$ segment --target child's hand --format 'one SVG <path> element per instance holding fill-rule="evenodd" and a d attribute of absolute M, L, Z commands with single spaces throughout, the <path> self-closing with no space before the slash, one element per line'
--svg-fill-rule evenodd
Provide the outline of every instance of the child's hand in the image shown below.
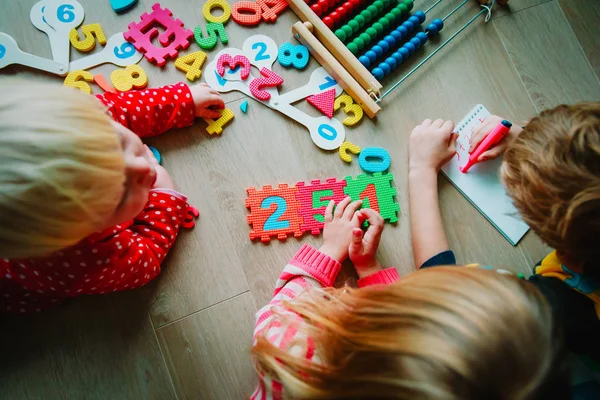
<path fill-rule="evenodd" d="M 490 132 L 500 123 L 505 119 L 495 115 L 489 117 L 481 124 L 473 130 L 470 141 L 469 153 L 471 153 L 475 150 L 477 146 L 486 136 Z M 496 158 L 504 153 L 510 143 L 520 134 L 523 129 L 521 127 L 513 125 L 506 137 L 479 157 L 478 162 L 485 161 Z"/>
<path fill-rule="evenodd" d="M 220 118 L 220 112 L 217 110 L 223 110 L 225 107 L 225 103 L 217 91 L 211 88 L 205 83 L 201 83 L 196 85 L 190 86 L 190 89 L 195 107 L 196 117 L 216 119 Z"/>
<path fill-rule="evenodd" d="M 429 169 L 438 172 L 442 165 L 452 158 L 456 150 L 456 141 L 457 135 L 452 133 L 454 128 L 454 123 L 451 121 L 445 121 L 439 118 L 433 122 L 428 118 L 419 125 L 413 129 L 409 141 L 409 166 L 411 170 L 424 169 Z"/>
<path fill-rule="evenodd" d="M 319 251 L 342 263 L 348 256 L 348 250 L 351 240 L 352 230 L 359 227 L 358 219 L 354 217 L 356 210 L 362 205 L 362 201 L 358 200 L 351 203 L 350 197 L 345 197 L 337 206 L 333 213 L 334 201 L 330 201 L 326 209 L 324 217 L 325 223 L 323 234 L 323 244 Z"/>
<path fill-rule="evenodd" d="M 156 179 L 152 187 L 153 188 L 160 188 L 171 189 L 175 190 L 175 185 L 169 175 L 165 168 L 161 166 L 156 158 L 150 149 L 146 146 L 145 146 L 148 158 L 154 169 L 156 173 Z"/>
<path fill-rule="evenodd" d="M 379 213 L 371 209 L 361 209 L 354 215 L 360 227 L 365 220 L 369 220 L 369 226 L 363 237 L 363 231 L 359 228 L 352 229 L 352 240 L 349 249 L 349 258 L 353 263 L 359 278 L 363 278 L 383 269 L 377 260 L 375 255 L 379 245 L 381 236 L 384 226 L 384 220 Z"/>

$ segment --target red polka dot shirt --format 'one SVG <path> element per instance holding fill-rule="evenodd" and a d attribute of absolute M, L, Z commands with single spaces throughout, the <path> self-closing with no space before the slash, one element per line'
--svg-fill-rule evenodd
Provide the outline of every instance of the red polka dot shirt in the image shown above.
<path fill-rule="evenodd" d="M 160 273 L 161 264 L 173 244 L 182 225 L 188 217 L 189 206 L 185 196 L 173 190 L 156 188 L 151 191 L 143 212 L 133 219 L 89 236 L 77 244 L 47 257 L 16 260 L 0 259 L 0 312 L 23 313 L 39 311 L 56 306 L 67 298 L 88 294 L 99 294 L 136 288 L 146 284 Z M 167 130 L 192 125 L 195 118 L 195 109 L 189 87 L 182 83 L 159 88 L 121 93 L 107 93 L 95 96 L 108 108 L 107 112 L 113 118 L 143 138 L 158 135 Z"/>

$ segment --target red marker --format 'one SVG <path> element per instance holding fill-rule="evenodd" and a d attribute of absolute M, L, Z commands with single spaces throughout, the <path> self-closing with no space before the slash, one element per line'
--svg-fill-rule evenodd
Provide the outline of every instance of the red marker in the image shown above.
<path fill-rule="evenodd" d="M 471 154 L 467 162 L 464 166 L 459 168 L 461 172 L 466 173 L 473 165 L 477 163 L 480 156 L 489 149 L 501 141 L 508 133 L 512 127 L 512 123 L 506 120 L 504 120 L 496 126 L 491 132 L 487 134 L 485 138 L 476 148 Z"/>

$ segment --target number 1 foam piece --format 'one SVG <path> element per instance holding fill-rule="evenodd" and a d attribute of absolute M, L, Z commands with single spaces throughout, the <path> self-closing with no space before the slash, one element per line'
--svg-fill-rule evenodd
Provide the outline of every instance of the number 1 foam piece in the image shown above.
<path fill-rule="evenodd" d="M 311 96 L 306 99 L 308 103 L 312 105 L 328 117 L 331 118 L 333 117 L 335 97 L 335 89 L 331 89 L 324 92 L 317 94 Z"/>
<path fill-rule="evenodd" d="M 133 22 L 128 25 L 128 31 L 123 34 L 124 38 L 135 46 L 136 50 L 143 52 L 148 61 L 153 62 L 162 67 L 166 62 L 167 58 L 176 58 L 179 50 L 187 48 L 190 44 L 190 39 L 194 34 L 190 29 L 184 29 L 184 24 L 181 20 L 172 18 L 172 12 L 167 8 L 162 9 L 159 3 L 156 3 L 152 6 L 153 12 L 149 14 L 145 13 L 141 15 L 141 22 L 137 23 Z M 157 47 L 151 43 L 156 36 L 163 47 Z M 166 30 L 159 34 L 158 28 L 154 27 L 155 23 L 161 25 Z"/>
<path fill-rule="evenodd" d="M 392 174 L 376 173 L 370 176 L 360 175 L 355 179 L 347 177 L 343 180 L 329 178 L 324 182 L 315 179 L 308 184 L 300 182 L 293 188 L 281 183 L 275 190 L 270 186 L 265 186 L 259 190 L 253 187 L 247 188 L 248 198 L 244 201 L 250 212 L 246 219 L 252 228 L 249 234 L 250 240 L 259 239 L 263 242 L 269 242 L 272 236 L 284 241 L 290 234 L 299 237 L 305 232 L 318 235 L 324 226 L 324 212 L 329 201 L 334 200 L 337 204 L 348 195 L 354 200 L 363 199 L 363 204 L 361 208 L 371 208 L 380 213 L 385 220 L 394 223 L 398 221 L 397 214 L 399 206 L 396 200 L 396 189 L 392 186 L 393 178 Z"/>
<path fill-rule="evenodd" d="M 113 10 L 118 13 L 126 11 L 132 7 L 136 4 L 138 0 L 110 0 L 110 3 Z"/>
<path fill-rule="evenodd" d="M 221 110 L 221 116 L 216 120 L 208 118 L 202 118 L 208 125 L 206 129 L 210 135 L 217 134 L 221 134 L 223 130 L 223 126 L 229 122 L 234 119 L 235 116 L 232 110 L 228 109 L 223 109 L 225 110 Z"/>

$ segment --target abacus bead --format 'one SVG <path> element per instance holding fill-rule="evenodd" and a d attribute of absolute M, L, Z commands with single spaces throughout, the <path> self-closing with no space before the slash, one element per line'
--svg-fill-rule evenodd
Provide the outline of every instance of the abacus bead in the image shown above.
<path fill-rule="evenodd" d="M 426 17 L 425 13 L 424 12 L 419 10 L 414 13 L 414 16 L 418 19 L 420 23 L 423 23 L 425 21 Z"/>
<path fill-rule="evenodd" d="M 402 39 L 402 35 L 398 30 L 394 30 L 390 32 L 390 37 L 391 35 L 394 39 L 396 41 L 394 42 L 399 41 Z M 383 38 L 386 40 L 388 39 Z"/>
<path fill-rule="evenodd" d="M 427 43 L 428 39 L 428 35 L 423 32 L 418 32 L 416 36 L 420 41 L 421 42 L 421 46 Z"/>
<path fill-rule="evenodd" d="M 371 72 L 373 75 L 377 80 L 381 80 L 384 76 L 384 73 L 382 69 L 378 67 L 375 67 Z"/>
<path fill-rule="evenodd" d="M 341 7 L 337 7 L 335 10 L 340 16 L 341 19 L 345 19 L 346 18 L 347 10 L 345 8 Z"/>
<path fill-rule="evenodd" d="M 383 52 L 387 52 L 388 51 L 390 47 L 388 43 L 384 40 L 380 40 L 377 44 L 378 46 L 382 48 Z"/>
<path fill-rule="evenodd" d="M 347 39 L 349 39 L 353 34 L 354 33 L 351 27 L 347 25 L 344 25 L 341 29 L 343 30 L 346 35 Z"/>
<path fill-rule="evenodd" d="M 384 18 L 388 19 L 391 22 L 389 23 L 393 23 L 395 21 L 396 17 L 391 11 L 387 13 L 384 16 Z"/>
<path fill-rule="evenodd" d="M 347 47 L 350 51 L 353 54 L 357 54 L 359 50 L 357 45 L 353 42 L 347 45 Z"/>
<path fill-rule="evenodd" d="M 357 32 L 359 28 L 359 26 L 358 22 L 353 19 L 354 20 L 351 20 L 346 24 L 352 28 L 353 32 Z"/>
<path fill-rule="evenodd" d="M 390 21 L 387 18 L 383 17 L 379 19 L 378 23 L 381 24 L 384 30 L 387 31 L 390 25 Z"/>
<path fill-rule="evenodd" d="M 383 49 L 378 45 L 374 45 L 371 50 L 375 53 L 377 57 L 381 57 L 383 53 Z"/>
<path fill-rule="evenodd" d="M 311 9 L 317 16 L 321 16 L 322 15 L 322 11 L 321 8 L 318 3 L 314 3 L 316 4 L 311 5 Z"/>
<path fill-rule="evenodd" d="M 414 6 L 414 4 L 413 0 L 403 0 L 403 5 L 404 3 L 407 7 L 408 11 L 412 10 L 413 6 Z"/>
<path fill-rule="evenodd" d="M 436 25 L 438 29 L 438 31 L 441 31 L 443 29 L 444 25 L 444 24 L 443 20 L 437 18 L 433 20 L 432 23 Z"/>
<path fill-rule="evenodd" d="M 416 50 L 416 48 L 413 43 L 409 42 L 408 42 L 403 45 L 403 47 L 404 47 L 408 50 L 410 55 L 412 55 Z"/>
<path fill-rule="evenodd" d="M 386 35 L 383 40 L 385 40 L 390 47 L 394 47 L 396 43 L 396 39 L 392 36 L 394 35 Z"/>
<path fill-rule="evenodd" d="M 402 63 L 404 59 L 401 53 L 397 52 L 392 53 L 392 57 L 396 60 L 397 64 L 398 64 Z"/>
<path fill-rule="evenodd" d="M 383 5 L 386 9 L 390 4 L 391 0 L 381 0 L 383 4 Z"/>
<path fill-rule="evenodd" d="M 361 11 L 360 15 L 364 17 L 362 18 L 365 18 L 366 23 L 370 22 L 372 18 L 372 17 L 371 13 L 366 9 L 362 11 Z"/>
<path fill-rule="evenodd" d="M 357 9 L 361 5 L 361 1 L 359 0 L 349 0 L 349 1 L 352 5 L 353 9 Z"/>
<path fill-rule="evenodd" d="M 407 48 L 406 49 L 403 45 L 398 51 L 402 56 L 404 61 L 405 60 L 408 59 L 410 55 L 410 53 Z"/>
<path fill-rule="evenodd" d="M 364 32 L 360 34 L 359 37 L 360 38 L 364 41 L 365 45 L 371 42 L 372 38 L 366 33 Z"/>
<path fill-rule="evenodd" d="M 330 8 L 335 6 L 336 2 L 336 0 L 327 0 L 328 7 Z"/>
<path fill-rule="evenodd" d="M 380 0 L 376 0 L 373 4 L 379 12 L 383 10 L 384 6 L 382 1 Z"/>
<path fill-rule="evenodd" d="M 384 76 L 389 74 L 391 71 L 391 67 L 387 63 L 383 62 L 381 63 L 380 63 L 378 67 L 383 71 L 384 75 Z"/>
<path fill-rule="evenodd" d="M 377 58 L 377 54 L 372 50 L 370 50 L 366 52 L 365 55 L 371 62 L 374 62 Z"/>
<path fill-rule="evenodd" d="M 418 18 L 413 15 L 414 16 L 409 17 L 408 21 L 412 22 L 415 26 L 421 25 L 420 24 L 420 22 Z"/>
<path fill-rule="evenodd" d="M 340 41 L 345 42 L 346 38 L 346 36 L 345 32 L 341 29 L 337 29 L 335 32 L 336 38 L 337 36 L 339 40 L 340 38 Z"/>
<path fill-rule="evenodd" d="M 407 6 L 403 3 L 397 6 L 398 10 L 399 8 L 402 14 L 403 15 L 407 14 L 409 11 Z"/>
<path fill-rule="evenodd" d="M 421 42 L 417 37 L 413 37 L 409 42 L 413 44 L 415 47 L 415 49 L 417 49 L 421 47 Z"/>
<path fill-rule="evenodd" d="M 436 24 L 432 23 L 430 23 L 426 28 L 425 30 L 427 31 L 428 35 L 432 36 L 438 33 L 438 29 Z"/>
<path fill-rule="evenodd" d="M 359 37 L 356 37 L 353 41 L 353 43 L 357 45 L 358 51 L 359 51 L 363 49 L 365 45 L 365 43 L 363 39 Z"/>
<path fill-rule="evenodd" d="M 395 30 L 400 33 L 402 37 L 402 38 L 406 38 L 408 36 L 409 32 L 409 31 L 406 26 L 402 25 Z"/>
<path fill-rule="evenodd" d="M 329 14 L 329 15 L 334 21 L 335 24 L 339 24 L 341 20 L 341 16 L 335 11 L 334 11 Z"/>
<path fill-rule="evenodd" d="M 330 7 L 327 1 L 328 0 L 319 0 L 317 4 L 318 4 L 321 9 L 321 13 L 325 13 Z"/>
<path fill-rule="evenodd" d="M 411 21 L 407 20 L 403 22 L 402 26 L 403 26 L 407 29 L 408 33 L 412 32 L 414 29 L 414 25 Z"/>
<path fill-rule="evenodd" d="M 376 6 L 375 5 L 371 5 L 367 7 L 366 10 L 370 12 L 371 16 L 376 16 L 378 11 Z"/>
<path fill-rule="evenodd" d="M 323 21 L 330 30 L 332 30 L 334 26 L 334 22 L 332 18 L 328 16 L 324 18 L 323 17 Z"/>
<path fill-rule="evenodd" d="M 394 16 L 394 20 L 397 20 L 401 18 L 403 13 L 400 7 L 395 7 L 389 12 Z"/>
<path fill-rule="evenodd" d="M 389 65 L 392 71 L 393 70 L 396 68 L 397 64 L 396 60 L 392 57 L 388 57 L 387 59 L 386 57 L 385 63 Z"/>
<path fill-rule="evenodd" d="M 365 32 L 371 37 L 374 38 L 378 37 L 377 36 L 377 31 L 372 27 L 368 27 Z"/>
<path fill-rule="evenodd" d="M 354 20 L 358 23 L 360 28 L 363 28 L 366 22 L 363 16 L 359 14 L 354 17 Z"/>
<path fill-rule="evenodd" d="M 378 36 L 379 35 L 383 32 L 383 27 L 379 22 L 375 22 L 372 26 L 377 32 Z"/>
<path fill-rule="evenodd" d="M 359 57 L 359 62 L 360 60 L 361 64 L 367 68 L 369 68 L 371 64 L 370 59 L 364 55 L 363 55 Z"/>

